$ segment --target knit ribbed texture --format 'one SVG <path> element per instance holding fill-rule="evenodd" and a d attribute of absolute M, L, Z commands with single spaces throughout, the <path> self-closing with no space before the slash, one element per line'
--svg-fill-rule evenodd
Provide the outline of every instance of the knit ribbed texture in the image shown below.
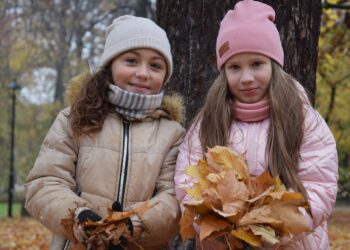
<path fill-rule="evenodd" d="M 116 111 L 120 114 L 126 119 L 131 121 L 136 120 L 141 120 L 145 118 L 151 114 L 156 109 L 160 107 L 162 102 L 164 92 L 163 91 L 158 94 L 154 95 L 147 95 L 134 93 L 126 91 L 122 89 L 115 85 L 110 84 L 109 86 L 110 90 L 109 95 L 109 101 L 116 106 Z"/>
<path fill-rule="evenodd" d="M 252 104 L 243 103 L 236 100 L 234 103 L 234 114 L 236 119 L 246 122 L 258 122 L 263 120 L 269 117 L 269 101 L 268 99 L 264 99 L 260 101 Z"/>
<path fill-rule="evenodd" d="M 164 30 L 151 20 L 147 18 L 137 17 L 129 15 L 125 15 L 114 19 L 113 23 L 107 28 L 105 47 L 100 62 L 100 67 L 101 67 L 107 64 L 117 56 L 127 51 L 135 49 L 147 48 L 155 50 L 163 56 L 167 66 L 167 70 L 165 82 L 166 82 L 170 79 L 173 69 L 171 49 L 169 41 Z"/>
<path fill-rule="evenodd" d="M 282 66 L 284 62 L 284 55 L 279 33 L 274 23 L 275 17 L 275 12 L 272 7 L 261 2 L 250 0 L 245 0 L 237 3 L 233 10 L 228 11 L 221 23 L 217 39 L 216 46 L 217 66 L 219 70 L 228 59 L 234 55 L 245 52 L 258 53 L 266 56 L 274 60 Z"/>

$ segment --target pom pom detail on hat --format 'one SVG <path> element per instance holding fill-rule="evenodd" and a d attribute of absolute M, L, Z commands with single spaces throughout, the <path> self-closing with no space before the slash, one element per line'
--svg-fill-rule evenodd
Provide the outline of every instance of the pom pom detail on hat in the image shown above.
<path fill-rule="evenodd" d="M 233 10 L 228 11 L 221 22 L 216 44 L 217 67 L 220 71 L 224 63 L 233 55 L 246 52 L 258 53 L 266 56 L 274 60 L 282 66 L 284 62 L 284 55 L 279 33 L 274 23 L 275 17 L 275 12 L 272 7 L 261 2 L 250 0 L 243 0 L 236 4 Z"/>
<path fill-rule="evenodd" d="M 107 29 L 105 47 L 100 62 L 100 67 L 103 67 L 116 57 L 125 52 L 134 49 L 147 48 L 152 49 L 160 53 L 164 58 L 167 65 L 167 72 L 165 82 L 166 82 L 170 79 L 173 69 L 172 57 L 170 44 L 165 31 L 150 19 L 128 15 L 123 15 L 113 20 L 113 22 Z"/>

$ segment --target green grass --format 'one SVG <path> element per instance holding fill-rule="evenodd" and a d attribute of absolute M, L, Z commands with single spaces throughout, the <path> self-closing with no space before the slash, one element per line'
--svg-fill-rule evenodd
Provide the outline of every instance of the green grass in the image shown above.
<path fill-rule="evenodd" d="M 0 218 L 4 218 L 7 217 L 8 213 L 8 208 L 7 203 L 0 202 Z M 14 203 L 12 206 L 12 215 L 13 217 L 17 217 L 20 216 L 21 208 L 21 204 L 19 203 Z"/>

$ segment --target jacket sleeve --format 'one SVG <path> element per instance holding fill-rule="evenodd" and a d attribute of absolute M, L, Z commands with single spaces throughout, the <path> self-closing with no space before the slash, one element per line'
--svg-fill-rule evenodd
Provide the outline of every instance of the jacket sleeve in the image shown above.
<path fill-rule="evenodd" d="M 61 224 L 61 220 L 69 215 L 69 209 L 73 210 L 79 206 L 90 207 L 87 202 L 76 195 L 75 169 L 77 158 L 78 148 L 76 142 L 72 139 L 72 134 L 69 128 L 65 110 L 60 113 L 57 117 L 46 136 L 43 142 L 38 156 L 33 167 L 29 173 L 25 181 L 26 201 L 25 205 L 27 210 L 32 216 L 36 218 L 51 231 L 64 237 L 65 233 Z"/>
<path fill-rule="evenodd" d="M 189 197 L 186 193 L 186 189 L 191 188 L 196 180 L 186 174 L 186 168 L 190 165 L 196 164 L 203 156 L 202 148 L 200 143 L 199 136 L 199 122 L 193 125 L 188 131 L 183 142 L 182 143 L 179 148 L 179 153 L 177 159 L 175 175 L 175 186 L 176 196 L 180 204 L 181 210 L 183 210 L 183 203 L 189 199 Z"/>
<path fill-rule="evenodd" d="M 178 152 L 178 148 L 183 139 L 184 129 L 179 126 L 176 130 L 172 145 L 169 150 L 164 159 L 164 161 L 156 182 L 155 193 L 154 197 L 149 202 L 156 204 L 153 208 L 149 210 L 144 214 L 138 215 L 132 219 L 134 227 L 134 237 L 140 245 L 146 248 L 163 244 L 173 238 L 178 233 L 179 227 L 178 225 L 180 216 L 178 203 L 175 196 L 174 185 L 174 176 L 176 159 Z M 135 207 L 139 206 L 139 201 L 132 206 Z"/>
<path fill-rule="evenodd" d="M 308 199 L 311 207 L 311 211 L 314 229 L 327 219 L 331 213 L 335 204 L 337 191 L 338 171 L 338 160 L 335 140 L 327 125 L 318 112 L 309 107 L 306 112 L 305 119 L 304 137 L 300 152 L 301 159 L 299 163 L 299 176 L 308 194 Z"/>

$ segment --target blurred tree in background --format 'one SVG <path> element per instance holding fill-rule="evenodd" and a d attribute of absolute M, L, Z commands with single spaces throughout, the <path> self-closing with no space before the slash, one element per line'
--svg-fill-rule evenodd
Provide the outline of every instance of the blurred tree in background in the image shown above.
<path fill-rule="evenodd" d="M 98 63 L 104 44 L 106 26 L 110 24 L 114 18 L 123 14 L 135 14 L 153 17 L 155 3 L 145 0 L 117 0 L 113 1 L 105 0 L 100 1 L 88 0 L 59 0 L 55 1 L 45 0 L 30 1 L 22 0 L 2 0 L 0 6 L 0 121 L 0 201 L 6 200 L 6 190 L 8 185 L 9 153 L 9 139 L 10 129 L 9 122 L 11 101 L 7 87 L 10 82 L 15 79 L 22 87 L 17 103 L 15 131 L 15 157 L 16 183 L 22 184 L 38 153 L 40 145 L 58 111 L 64 107 L 63 98 L 65 85 L 71 77 L 80 73 L 85 69 L 87 62 L 94 68 Z"/>
<path fill-rule="evenodd" d="M 317 90 L 316 106 L 330 127 L 336 139 L 339 159 L 339 186 L 338 197 L 342 200 L 349 200 L 350 196 L 350 167 L 349 163 L 350 145 L 350 114 L 349 110 L 350 104 L 350 14 L 350 1 L 338 1 L 334 0 L 327 3 L 333 4 L 333 8 L 324 9 L 321 30 L 321 34 L 319 42 L 319 56 L 317 76 L 318 92 Z"/>

